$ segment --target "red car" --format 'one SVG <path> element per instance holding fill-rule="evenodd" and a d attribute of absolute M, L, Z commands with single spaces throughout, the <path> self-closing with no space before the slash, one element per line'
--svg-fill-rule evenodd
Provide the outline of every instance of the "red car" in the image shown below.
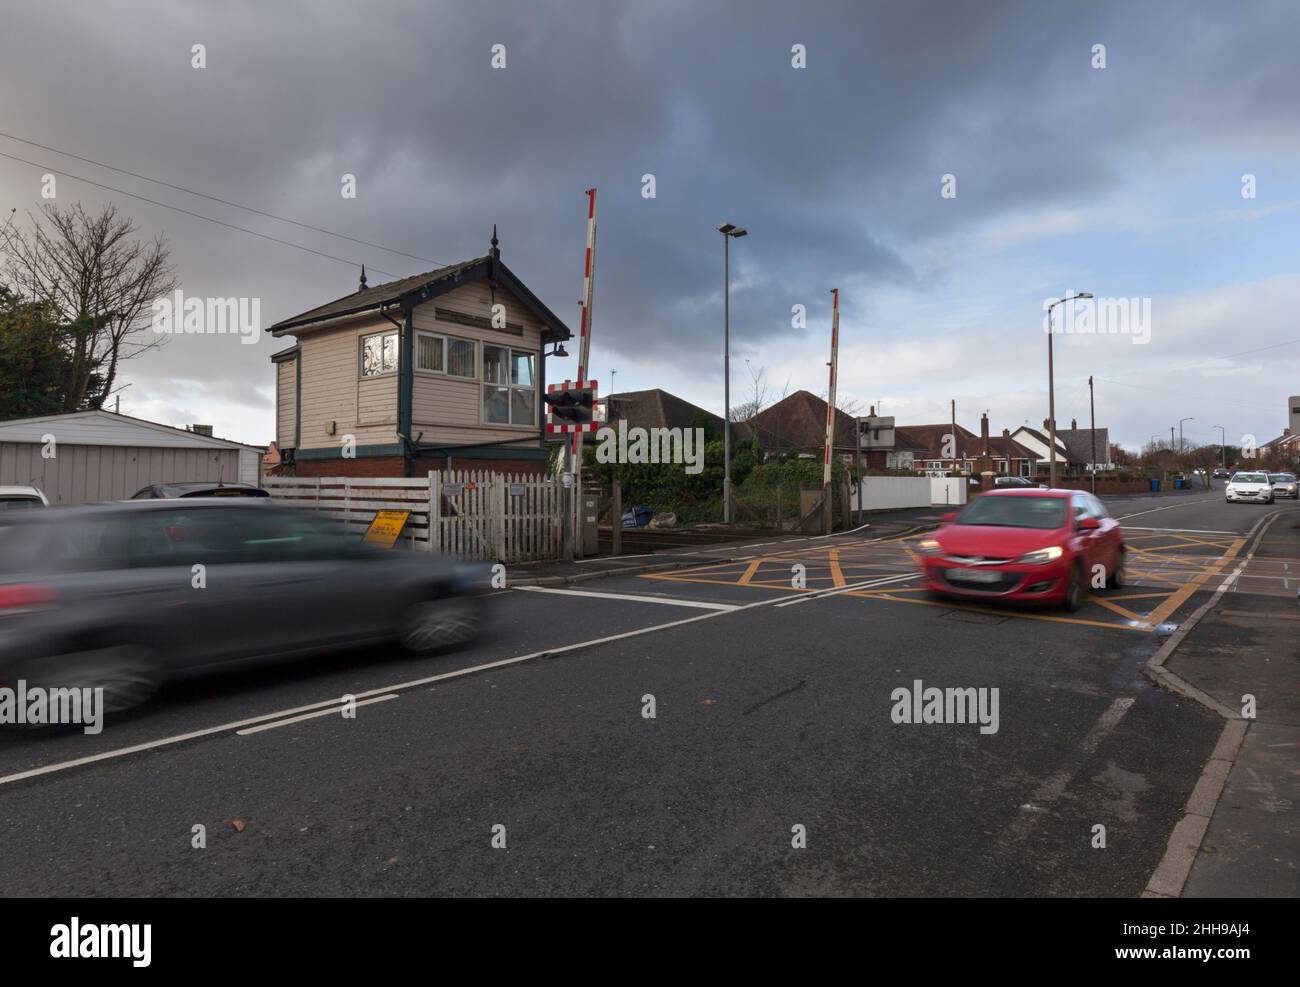
<path fill-rule="evenodd" d="M 1070 611 L 1077 610 L 1090 588 L 1100 583 L 1108 588 L 1123 586 L 1126 549 L 1121 528 L 1097 498 L 1086 492 L 1057 489 L 996 489 L 980 495 L 957 514 L 946 515 L 944 524 L 920 544 L 926 588 L 940 596 L 1058 604 Z"/>

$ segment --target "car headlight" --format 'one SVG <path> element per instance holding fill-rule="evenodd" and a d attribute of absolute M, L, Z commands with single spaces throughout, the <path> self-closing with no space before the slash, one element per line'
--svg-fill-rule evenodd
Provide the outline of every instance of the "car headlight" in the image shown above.
<path fill-rule="evenodd" d="M 934 539 L 924 539 L 918 543 L 918 548 L 922 554 L 929 555 L 936 555 L 940 553 L 940 543 Z"/>
<path fill-rule="evenodd" d="M 1052 546 L 1027 553 L 1015 561 L 1019 564 L 1045 564 L 1060 558 L 1064 553 L 1064 549 L 1060 546 Z"/>

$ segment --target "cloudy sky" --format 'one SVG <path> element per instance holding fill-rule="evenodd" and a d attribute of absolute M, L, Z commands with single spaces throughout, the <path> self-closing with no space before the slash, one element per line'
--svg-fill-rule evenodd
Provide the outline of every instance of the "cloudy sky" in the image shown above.
<path fill-rule="evenodd" d="M 482 254 L 496 222 L 505 262 L 576 330 L 588 186 L 599 188 L 592 375 L 620 390 L 661 387 L 722 411 L 722 242 L 715 225 L 728 220 L 751 231 L 732 248 L 732 403 L 743 401 L 761 369 L 772 397 L 801 388 L 825 393 L 832 287 L 841 289 L 840 398 L 914 424 L 947 420 L 949 399 L 968 428 L 987 410 L 995 430 L 1042 421 L 1047 412 L 1043 300 L 1081 290 L 1150 307 L 1142 332 L 1076 333 L 1056 337 L 1058 421 L 1087 420 L 1089 374 L 1097 380 L 1097 423 L 1134 449 L 1185 417 L 1190 440 L 1275 436 L 1285 423 L 1286 396 L 1300 393 L 1300 15 L 1295 0 L 1219 2 L 648 2 L 249 2 L 18 0 L 6 6 L 0 63 L 0 211 L 21 225 L 40 204 L 41 174 L 55 171 L 60 204 L 116 202 L 146 234 L 165 233 L 186 294 L 260 297 L 263 325 L 353 291 L 363 261 L 373 284 Z M 125 367 L 122 411 L 171 424 L 213 423 L 219 435 L 261 444 L 273 437 L 272 338 L 181 336 Z M 343 174 L 357 175 L 356 199 L 340 196 Z M 549 376 L 573 375 L 573 360 L 551 362 Z M 505 68 L 492 67 L 492 46 L 505 45 Z M 195 44 L 206 46 L 206 68 L 192 67 Z M 806 306 L 807 327 L 791 325 L 795 305 Z M 233 204 L 340 234 L 320 233 Z"/>

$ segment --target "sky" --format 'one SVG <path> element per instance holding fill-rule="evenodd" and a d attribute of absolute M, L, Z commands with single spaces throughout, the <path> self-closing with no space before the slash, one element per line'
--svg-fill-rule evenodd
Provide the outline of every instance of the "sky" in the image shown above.
<path fill-rule="evenodd" d="M 1190 442 L 1269 440 L 1286 425 L 1286 399 L 1300 388 L 1300 3 L 1280 2 L 784 2 L 337 2 L 10 2 L 0 38 L 0 217 L 23 227 L 42 203 L 42 174 L 55 173 L 58 205 L 116 203 L 147 238 L 164 234 L 185 295 L 258 298 L 263 326 L 354 291 L 362 262 L 372 285 L 484 254 L 496 223 L 504 262 L 576 333 L 589 186 L 599 189 L 591 376 L 617 391 L 661 387 L 716 412 L 723 411 L 722 221 L 749 230 L 731 245 L 731 403 L 753 400 L 757 376 L 771 401 L 799 389 L 827 393 L 832 288 L 840 290 L 839 404 L 864 414 L 872 405 L 906 425 L 956 420 L 974 431 L 987 411 L 994 433 L 1047 418 L 1045 301 L 1084 291 L 1111 302 L 1070 313 L 1072 331 L 1054 336 L 1057 423 L 1087 425 L 1093 376 L 1097 423 L 1132 450 L 1179 425 Z M 121 411 L 168 424 L 212 423 L 218 435 L 260 445 L 274 437 L 273 352 L 287 343 L 263 333 L 252 346 L 230 335 L 178 335 L 122 367 Z M 575 360 L 550 360 L 548 379 L 576 376 Z M 343 174 L 356 175 L 356 198 L 341 195 Z"/>

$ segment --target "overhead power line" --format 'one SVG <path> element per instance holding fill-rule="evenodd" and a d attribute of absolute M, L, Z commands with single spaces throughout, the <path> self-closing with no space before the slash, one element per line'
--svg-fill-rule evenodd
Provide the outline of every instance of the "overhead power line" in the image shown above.
<path fill-rule="evenodd" d="M 208 216 L 174 205 L 121 189 L 1 151 L 0 156 L 111 192 L 168 209 L 224 227 L 355 267 L 360 267 L 363 262 L 331 254 L 300 244 Z M 396 279 L 407 276 L 393 273 L 370 264 L 370 269 L 380 274 Z"/>
<path fill-rule="evenodd" d="M 230 200 L 215 196 L 80 155 L 4 132 L 0 132 L 1 137 L 32 146 L 145 181 L 208 200 L 313 231 L 430 264 L 436 267 L 446 266 L 442 262 L 309 224 Z"/>

